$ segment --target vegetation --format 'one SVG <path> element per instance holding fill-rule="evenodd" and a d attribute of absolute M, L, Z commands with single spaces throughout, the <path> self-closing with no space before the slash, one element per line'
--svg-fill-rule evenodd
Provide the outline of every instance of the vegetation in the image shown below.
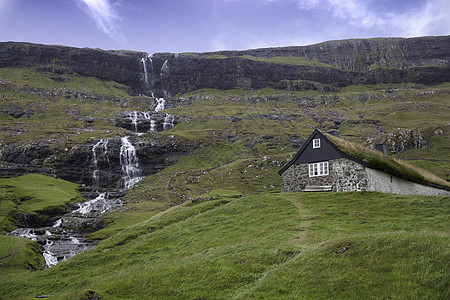
<path fill-rule="evenodd" d="M 320 193 L 264 194 L 236 199 L 227 198 L 183 204 L 128 228 L 102 242 L 98 247 L 80 254 L 70 260 L 40 272 L 17 272 L 1 279 L 1 287 L 5 297 L 19 299 L 41 295 L 55 295 L 59 299 L 73 299 L 86 290 L 93 290 L 106 299 L 133 299 L 152 298 L 156 299 L 205 298 L 217 299 L 280 298 L 284 299 L 337 298 L 408 298 L 447 299 L 450 267 L 448 204 L 449 197 L 402 196 L 370 192 L 356 193 Z"/>
<path fill-rule="evenodd" d="M 296 65 L 307 66 L 318 67 L 335 68 L 334 66 L 315 60 L 308 59 L 303 57 L 288 56 L 288 57 L 282 56 L 284 57 L 256 57 L 248 55 L 243 55 L 242 57 L 246 59 L 252 60 L 261 61 L 272 63 L 283 64 Z"/>
<path fill-rule="evenodd" d="M 449 128 L 448 124 L 450 84 L 432 86 L 413 84 L 389 84 L 350 86 L 335 92 L 237 89 L 225 91 L 206 89 L 176 96 L 192 105 L 166 109 L 184 121 L 168 131 L 141 135 L 148 140 L 159 138 L 183 140 L 195 146 L 171 166 L 144 179 L 124 196 L 126 210 L 102 214 L 107 226 L 90 237 L 99 241 L 98 246 L 52 268 L 34 272 L 43 267 L 43 259 L 35 242 L 7 236 L 0 237 L 0 289 L 5 299 L 27 299 L 42 295 L 53 295 L 58 299 L 78 299 L 96 292 L 104 299 L 220 299 L 277 298 L 284 299 L 351 298 L 449 299 L 449 197 L 404 196 L 375 193 L 320 193 L 282 194 L 278 171 L 296 152 L 305 138 L 317 127 L 324 130 L 338 128 L 342 136 L 351 141 L 355 156 L 381 168 L 388 168 L 417 180 L 446 184 L 424 173 L 405 166 L 393 158 L 409 159 L 444 179 L 448 178 L 450 155 L 448 148 Z M 2 148 L 40 144 L 66 149 L 91 139 L 130 135 L 129 131 L 113 126 L 116 113 L 130 110 L 149 111 L 155 99 L 145 96 L 131 96 L 125 87 L 116 83 L 81 77 L 67 69 L 58 69 L 58 74 L 41 66 L 34 68 L 0 68 L 0 141 Z M 17 214 L 41 214 L 78 200 L 77 185 L 39 175 L 28 175 L 21 177 L 0 179 L 0 225 L 3 233 L 15 228 Z M 382 159 L 354 144 L 373 144 L 385 140 L 398 128 L 420 130 L 429 143 L 428 149 L 409 148 Z M 317 62 L 303 59 L 275 57 L 263 60 L 268 62 L 317 66 Z M 16 117 L 10 110 L 22 108 L 25 114 Z"/>
<path fill-rule="evenodd" d="M 4 233 L 13 229 L 15 224 L 15 219 L 19 215 L 34 215 L 38 214 L 45 215 L 45 211 L 58 210 L 61 206 L 83 200 L 78 191 L 79 185 L 73 183 L 43 175 L 37 174 L 31 174 L 13 178 L 0 178 L 0 194 L 1 198 L 0 207 L 0 232 Z"/>

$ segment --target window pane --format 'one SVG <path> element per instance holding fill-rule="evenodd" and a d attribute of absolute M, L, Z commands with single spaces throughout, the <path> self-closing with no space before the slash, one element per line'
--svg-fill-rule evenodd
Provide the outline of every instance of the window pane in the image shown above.
<path fill-rule="evenodd" d="M 320 139 L 313 139 L 313 148 L 320 148 Z"/>

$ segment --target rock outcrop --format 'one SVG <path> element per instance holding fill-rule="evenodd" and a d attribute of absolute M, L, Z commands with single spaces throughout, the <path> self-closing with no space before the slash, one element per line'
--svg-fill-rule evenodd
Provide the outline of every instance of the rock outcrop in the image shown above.
<path fill-rule="evenodd" d="M 43 142 L 16 144 L 4 148 L 1 160 L 5 163 L 0 166 L 0 176 L 15 176 L 26 173 L 40 173 L 52 175 L 62 179 L 77 183 L 100 190 L 120 190 L 120 184 L 123 179 L 123 163 L 121 159 L 122 143 L 121 138 L 110 138 L 104 140 L 103 149 L 94 149 L 100 140 L 93 140 L 88 144 L 77 144 L 68 149 L 61 149 Z M 139 165 L 140 176 L 146 176 L 155 173 L 176 162 L 178 157 L 188 151 L 192 146 L 173 137 L 155 137 L 150 141 L 137 136 L 129 137 L 129 142 L 134 145 Z"/>

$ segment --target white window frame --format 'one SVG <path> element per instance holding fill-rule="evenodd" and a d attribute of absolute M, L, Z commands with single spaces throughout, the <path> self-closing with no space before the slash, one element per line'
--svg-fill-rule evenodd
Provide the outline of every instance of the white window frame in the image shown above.
<path fill-rule="evenodd" d="M 313 139 L 313 149 L 316 149 L 321 147 L 321 142 L 320 138 L 316 138 L 318 139 Z"/>
<path fill-rule="evenodd" d="M 324 162 L 311 163 L 308 165 L 309 169 L 309 177 L 325 176 L 329 175 L 329 166 L 328 161 Z"/>

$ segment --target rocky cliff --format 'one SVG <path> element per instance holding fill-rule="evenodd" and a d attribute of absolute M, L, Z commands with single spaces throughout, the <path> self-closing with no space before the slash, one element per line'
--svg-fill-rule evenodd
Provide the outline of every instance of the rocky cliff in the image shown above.
<path fill-rule="evenodd" d="M 47 65 L 57 65 L 64 66 L 83 76 L 92 76 L 106 80 L 112 80 L 126 85 L 135 93 L 164 95 L 190 91 L 203 88 L 231 89 L 236 88 L 257 88 L 272 87 L 280 89 L 308 89 L 310 85 L 298 84 L 303 81 L 313 82 L 315 87 L 323 85 L 337 88 L 354 84 L 396 83 L 407 82 L 430 84 L 450 81 L 450 35 L 441 37 L 401 38 L 385 38 L 333 41 L 308 46 L 258 49 L 242 51 L 224 51 L 205 53 L 184 54 L 158 53 L 151 56 L 141 52 L 125 51 L 106 51 L 98 49 L 77 48 L 8 42 L 0 44 L 0 67 L 13 67 Z"/>

